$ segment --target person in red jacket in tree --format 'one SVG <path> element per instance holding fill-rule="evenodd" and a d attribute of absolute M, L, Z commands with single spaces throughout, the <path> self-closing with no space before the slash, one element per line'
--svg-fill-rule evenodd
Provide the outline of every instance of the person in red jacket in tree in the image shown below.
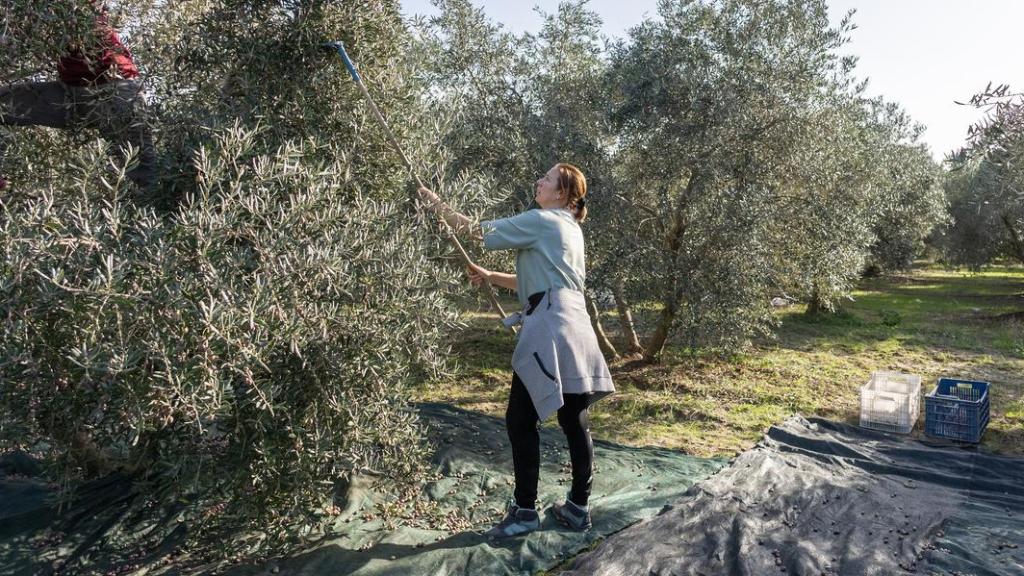
<path fill-rule="evenodd" d="M 92 36 L 80 44 L 69 45 L 57 63 L 58 81 L 22 82 L 0 87 L 0 126 L 41 126 L 65 129 L 94 129 L 113 146 L 120 160 L 121 148 L 129 143 L 137 151 L 136 162 L 126 175 L 141 188 L 146 189 L 154 182 L 157 160 L 150 127 L 147 122 L 146 105 L 142 96 L 138 70 L 129 51 L 120 40 L 118 33 L 109 22 L 107 9 L 103 1 L 89 1 L 95 20 Z M 0 137 L 0 170 L 4 160 L 4 142 Z M 8 185 L 7 180 L 0 175 L 0 191 Z"/>

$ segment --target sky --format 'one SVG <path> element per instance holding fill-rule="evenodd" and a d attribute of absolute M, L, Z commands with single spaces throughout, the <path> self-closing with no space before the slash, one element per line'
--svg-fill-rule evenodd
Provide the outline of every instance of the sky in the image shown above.
<path fill-rule="evenodd" d="M 836 25 L 851 8 L 856 10 L 853 20 L 856 27 L 842 53 L 859 57 L 856 76 L 869 79 L 868 93 L 900 104 L 912 118 L 927 127 L 922 137 L 937 161 L 964 143 L 969 125 L 981 118 L 982 112 L 967 106 L 956 105 L 955 101 L 965 102 L 991 82 L 995 84 L 1008 83 L 1012 88 L 1024 89 L 1024 66 L 1018 41 L 1020 24 L 1024 21 L 1024 0 L 828 0 L 831 21 Z M 494 21 L 515 32 L 538 31 L 541 21 L 540 16 L 528 6 L 535 6 L 546 12 L 554 12 L 559 0 L 473 0 Z M 623 38 L 629 29 L 648 17 L 657 17 L 657 0 L 590 0 L 589 7 L 601 16 L 605 35 Z M 435 14 L 436 10 L 428 0 L 401 0 L 403 14 Z"/>

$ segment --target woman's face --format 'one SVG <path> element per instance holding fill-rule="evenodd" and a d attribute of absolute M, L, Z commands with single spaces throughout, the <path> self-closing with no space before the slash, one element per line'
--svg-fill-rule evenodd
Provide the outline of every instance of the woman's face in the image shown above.
<path fill-rule="evenodd" d="M 538 205 L 542 208 L 563 208 L 566 204 L 565 194 L 558 190 L 558 183 L 559 171 L 557 166 L 553 166 L 548 172 L 536 181 L 535 186 L 535 199 Z"/>

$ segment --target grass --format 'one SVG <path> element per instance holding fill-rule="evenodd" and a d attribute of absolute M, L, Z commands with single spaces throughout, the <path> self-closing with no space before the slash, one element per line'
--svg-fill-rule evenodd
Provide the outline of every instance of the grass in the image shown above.
<path fill-rule="evenodd" d="M 797 413 L 856 423 L 859 415 L 859 389 L 873 370 L 895 370 L 922 375 L 926 393 L 939 376 L 949 375 L 990 381 L 992 417 L 981 447 L 1002 454 L 1024 455 L 1024 320 L 999 316 L 1024 309 L 1024 268 L 994 267 L 980 273 L 957 272 L 926 265 L 907 275 L 864 280 L 838 313 L 820 317 L 807 316 L 802 305 L 778 310 L 780 324 L 773 338 L 754 342 L 749 348 L 729 358 L 693 356 L 670 350 L 661 365 L 618 362 L 611 365 L 618 392 L 592 407 L 591 420 L 595 437 L 630 445 L 656 445 L 702 456 L 731 456 L 752 446 L 770 426 Z M 458 368 L 454 377 L 429 383 L 417 392 L 420 400 L 441 401 L 498 416 L 503 415 L 511 373 L 509 363 L 515 341 L 498 327 L 491 312 L 473 309 L 464 313 L 468 325 L 452 345 Z M 613 311 L 607 311 L 602 323 L 610 331 L 617 326 Z M 914 435 L 921 434 L 923 414 Z"/>

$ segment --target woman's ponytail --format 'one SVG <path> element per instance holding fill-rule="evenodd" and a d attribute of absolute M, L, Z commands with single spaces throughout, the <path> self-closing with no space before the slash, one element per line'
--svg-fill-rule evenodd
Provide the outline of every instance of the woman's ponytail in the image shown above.
<path fill-rule="evenodd" d="M 587 193 L 587 185 L 585 176 L 580 169 L 570 164 L 564 163 L 557 164 L 559 172 L 558 185 L 559 191 L 565 193 L 567 198 L 566 208 L 573 212 L 578 223 L 582 223 L 586 219 L 587 213 L 586 202 L 585 197 Z"/>

